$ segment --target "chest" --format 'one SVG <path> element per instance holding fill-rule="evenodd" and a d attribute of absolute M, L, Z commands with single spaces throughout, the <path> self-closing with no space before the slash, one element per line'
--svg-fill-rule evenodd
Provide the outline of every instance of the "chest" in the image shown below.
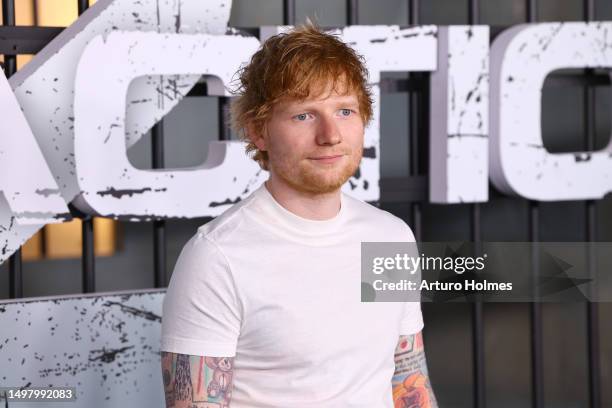
<path fill-rule="evenodd" d="M 381 355 L 392 355 L 399 335 L 399 326 L 403 309 L 401 303 L 361 303 L 361 274 L 359 253 L 355 254 L 348 251 L 336 251 L 333 255 L 314 250 L 308 254 L 284 251 L 282 259 L 266 262 L 251 270 L 247 276 L 241 274 L 239 279 L 245 306 L 245 314 L 238 347 L 241 352 L 275 364 L 297 367 L 323 367 L 332 360 L 337 365 L 351 365 L 356 360 L 366 362 Z"/>

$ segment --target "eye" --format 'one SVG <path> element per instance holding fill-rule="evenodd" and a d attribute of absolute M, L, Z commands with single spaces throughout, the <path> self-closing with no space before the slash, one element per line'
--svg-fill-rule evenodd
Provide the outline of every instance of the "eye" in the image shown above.
<path fill-rule="evenodd" d="M 354 111 L 350 109 L 346 108 L 344 108 L 340 110 L 341 117 L 342 116 L 347 117 L 351 115 Z"/>
<path fill-rule="evenodd" d="M 293 118 L 299 121 L 304 121 L 308 119 L 308 113 L 303 113 L 301 114 L 295 115 Z"/>

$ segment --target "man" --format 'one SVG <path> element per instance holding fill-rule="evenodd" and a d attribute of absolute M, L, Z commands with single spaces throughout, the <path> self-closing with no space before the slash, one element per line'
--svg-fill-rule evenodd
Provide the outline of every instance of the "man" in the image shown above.
<path fill-rule="evenodd" d="M 428 377 L 421 332 L 423 326 L 420 302 L 361 303 L 360 246 L 361 241 L 415 241 L 411 230 L 400 218 L 341 192 L 341 186 L 357 171 L 362 157 L 365 127 L 372 114 L 372 102 L 362 58 L 334 36 L 323 33 L 310 22 L 289 32 L 269 38 L 240 73 L 240 95 L 231 106 L 235 128 L 243 130 L 248 152 L 269 174 L 269 179 L 247 197 L 198 230 L 182 249 L 164 299 L 162 333 L 162 365 L 167 407 L 281 407 L 286 408 L 355 407 L 372 408 L 437 406 Z"/>

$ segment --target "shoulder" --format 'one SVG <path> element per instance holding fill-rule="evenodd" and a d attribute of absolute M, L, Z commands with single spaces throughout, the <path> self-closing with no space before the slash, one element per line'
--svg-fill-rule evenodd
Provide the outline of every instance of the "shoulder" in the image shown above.
<path fill-rule="evenodd" d="M 393 214 L 374 205 L 344 193 L 345 201 L 351 208 L 351 213 L 354 218 L 353 222 L 360 223 L 381 233 L 387 241 L 397 241 L 416 242 L 413 232 L 409 225 L 401 218 Z"/>
<path fill-rule="evenodd" d="M 252 193 L 244 199 L 234 204 L 222 213 L 205 224 L 198 227 L 196 236 L 204 238 L 213 243 L 218 243 L 231 237 L 240 227 L 243 223 L 245 218 L 244 214 L 248 207 L 253 203 L 255 197 Z"/>
<path fill-rule="evenodd" d="M 236 230 L 240 227 L 244 219 L 243 212 L 252 199 L 252 195 L 234 204 L 218 216 L 204 224 L 200 225 L 195 232 L 183 246 L 180 253 L 175 266 L 175 270 L 181 270 L 187 268 L 191 269 L 199 264 L 205 264 L 209 267 L 216 262 L 227 266 L 228 263 L 224 253 L 221 248 L 223 241 L 231 238 Z"/>
<path fill-rule="evenodd" d="M 182 248 L 175 264 L 172 276 L 193 275 L 200 276 L 205 270 L 209 274 L 218 271 L 230 269 L 224 255 L 218 247 L 218 245 L 198 230 L 185 244 Z M 206 264 L 206 268 L 202 267 Z"/>

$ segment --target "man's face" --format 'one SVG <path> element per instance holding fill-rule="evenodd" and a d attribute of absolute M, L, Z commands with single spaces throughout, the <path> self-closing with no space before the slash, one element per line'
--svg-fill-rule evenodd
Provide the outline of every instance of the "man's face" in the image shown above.
<path fill-rule="evenodd" d="M 358 100 L 355 92 L 349 92 L 345 95 L 331 89 L 331 84 L 327 84 L 325 90 L 313 93 L 317 96 L 302 101 L 290 100 L 278 103 L 273 110 L 264 132 L 263 140 L 259 140 L 258 148 L 268 151 L 269 167 L 272 177 L 276 177 L 294 189 L 299 191 L 318 194 L 336 191 L 355 173 L 361 160 L 363 149 L 364 126 L 359 110 Z"/>

